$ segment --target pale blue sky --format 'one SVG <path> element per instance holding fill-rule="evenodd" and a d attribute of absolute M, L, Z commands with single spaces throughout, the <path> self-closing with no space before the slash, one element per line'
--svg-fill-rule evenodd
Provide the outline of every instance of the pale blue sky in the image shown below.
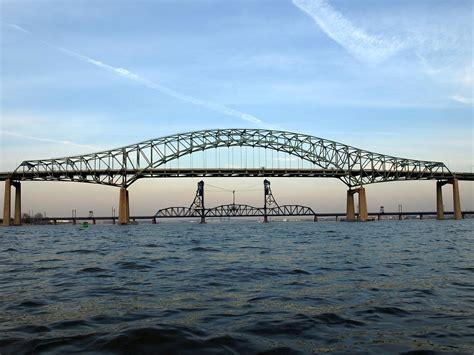
<path fill-rule="evenodd" d="M 117 1 L 16 1 L 1 0 L 1 73 L 0 170 L 13 170 L 23 159 L 44 158 L 92 151 L 96 148 L 110 148 L 182 131 L 221 127 L 271 127 L 311 134 L 382 153 L 422 159 L 444 161 L 453 170 L 471 171 L 473 167 L 473 1 L 415 1 L 269 0 L 221 1 L 217 0 Z"/>

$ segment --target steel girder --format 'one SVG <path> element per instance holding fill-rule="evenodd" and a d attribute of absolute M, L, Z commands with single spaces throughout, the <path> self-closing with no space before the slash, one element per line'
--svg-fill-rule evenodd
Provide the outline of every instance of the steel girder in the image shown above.
<path fill-rule="evenodd" d="M 386 181 L 430 179 L 441 176 L 448 178 L 454 177 L 444 163 L 440 162 L 414 160 L 385 155 L 360 149 L 336 142 L 308 135 L 283 131 L 260 129 L 215 129 L 183 133 L 150 140 L 115 149 L 89 154 L 52 159 L 36 160 L 28 160 L 21 163 L 14 173 L 19 180 L 64 181 L 73 181 L 127 187 L 142 177 L 154 177 L 153 171 L 167 163 L 186 155 L 214 148 L 227 147 L 258 147 L 286 153 L 311 163 L 323 169 L 343 171 L 339 179 L 350 187 Z"/>

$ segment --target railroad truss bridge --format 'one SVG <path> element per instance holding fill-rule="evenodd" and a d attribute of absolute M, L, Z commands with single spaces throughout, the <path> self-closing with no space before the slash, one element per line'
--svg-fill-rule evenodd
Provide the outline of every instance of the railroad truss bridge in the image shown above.
<path fill-rule="evenodd" d="M 199 181 L 195 197 L 192 203 L 189 207 L 169 207 L 158 210 L 155 215 L 156 218 L 188 218 L 195 217 L 200 218 L 200 223 L 205 223 L 206 218 L 245 217 L 260 217 L 264 223 L 268 223 L 268 217 L 287 216 L 312 216 L 316 222 L 318 216 L 310 207 L 299 205 L 278 205 L 272 193 L 269 180 L 264 179 L 264 207 L 256 207 L 244 204 L 234 204 L 236 203 L 221 205 L 210 208 L 205 208 L 204 201 L 204 181 Z"/>

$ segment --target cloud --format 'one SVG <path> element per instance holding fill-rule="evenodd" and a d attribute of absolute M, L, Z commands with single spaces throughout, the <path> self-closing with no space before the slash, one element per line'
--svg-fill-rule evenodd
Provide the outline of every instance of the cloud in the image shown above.
<path fill-rule="evenodd" d="M 370 35 L 362 29 L 355 26 L 341 14 L 335 10 L 324 0 L 292 0 L 294 5 L 304 12 L 308 14 L 327 35 L 339 44 L 353 56 L 360 61 L 373 64 L 379 63 L 398 52 L 406 46 L 404 42 L 397 38 L 386 39 L 381 36 Z"/>
<path fill-rule="evenodd" d="M 23 28 L 17 25 L 13 24 L 8 24 L 7 22 L 6 26 L 7 26 L 14 29 L 29 35 L 31 35 L 31 32 L 26 30 Z"/>
<path fill-rule="evenodd" d="M 0 130 L 0 135 L 10 136 L 25 139 L 44 142 L 51 143 L 59 144 L 78 147 L 90 149 L 95 150 L 99 150 L 99 148 L 94 146 L 81 144 L 77 143 L 67 140 L 58 140 L 49 138 L 45 138 L 27 135 L 22 134 L 14 132 L 2 130 Z"/>
<path fill-rule="evenodd" d="M 138 83 L 148 88 L 174 98 L 186 102 L 232 117 L 248 122 L 259 125 L 265 124 L 262 120 L 250 114 L 233 109 L 223 105 L 199 99 L 179 92 L 155 82 L 151 81 L 136 74 L 127 69 L 110 65 L 71 50 L 61 47 L 55 45 L 43 40 L 38 40 L 42 43 L 50 47 L 60 51 L 67 55 L 100 68 L 111 72 Z M 31 32 L 17 25 L 11 24 L 7 24 L 8 26 L 24 33 L 32 36 Z"/>
<path fill-rule="evenodd" d="M 463 104 L 470 105 L 474 105 L 474 101 L 472 97 L 467 97 L 460 95 L 454 95 L 450 96 L 450 99 Z"/>

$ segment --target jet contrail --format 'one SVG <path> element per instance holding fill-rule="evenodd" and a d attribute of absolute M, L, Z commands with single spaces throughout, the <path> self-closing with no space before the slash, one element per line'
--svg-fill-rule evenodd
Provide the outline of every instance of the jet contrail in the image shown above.
<path fill-rule="evenodd" d="M 302 11 L 308 14 L 327 35 L 339 44 L 352 55 L 361 61 L 376 64 L 382 61 L 406 47 L 406 44 L 397 38 L 387 39 L 380 36 L 367 34 L 364 30 L 353 25 L 350 21 L 337 11 L 325 0 L 292 0 L 293 4 Z"/>
<path fill-rule="evenodd" d="M 13 137 L 22 138 L 32 140 L 45 142 L 52 143 L 61 144 L 79 147 L 86 148 L 94 150 L 99 150 L 99 148 L 94 146 L 86 145 L 81 144 L 66 140 L 56 140 L 54 139 L 37 137 L 26 135 L 21 134 L 9 131 L 0 130 L 0 135 L 12 136 Z"/>
<path fill-rule="evenodd" d="M 70 56 L 95 66 L 112 72 L 158 92 L 183 101 L 194 104 L 225 115 L 238 118 L 245 121 L 261 125 L 265 123 L 262 120 L 252 115 L 215 103 L 195 98 L 181 93 L 162 85 L 142 77 L 124 68 L 113 66 L 102 62 L 81 54 L 65 48 L 57 46 L 46 41 L 39 39 L 40 42 L 46 45 L 62 52 Z M 7 26 L 30 36 L 34 36 L 31 32 L 17 25 L 8 23 Z"/>

